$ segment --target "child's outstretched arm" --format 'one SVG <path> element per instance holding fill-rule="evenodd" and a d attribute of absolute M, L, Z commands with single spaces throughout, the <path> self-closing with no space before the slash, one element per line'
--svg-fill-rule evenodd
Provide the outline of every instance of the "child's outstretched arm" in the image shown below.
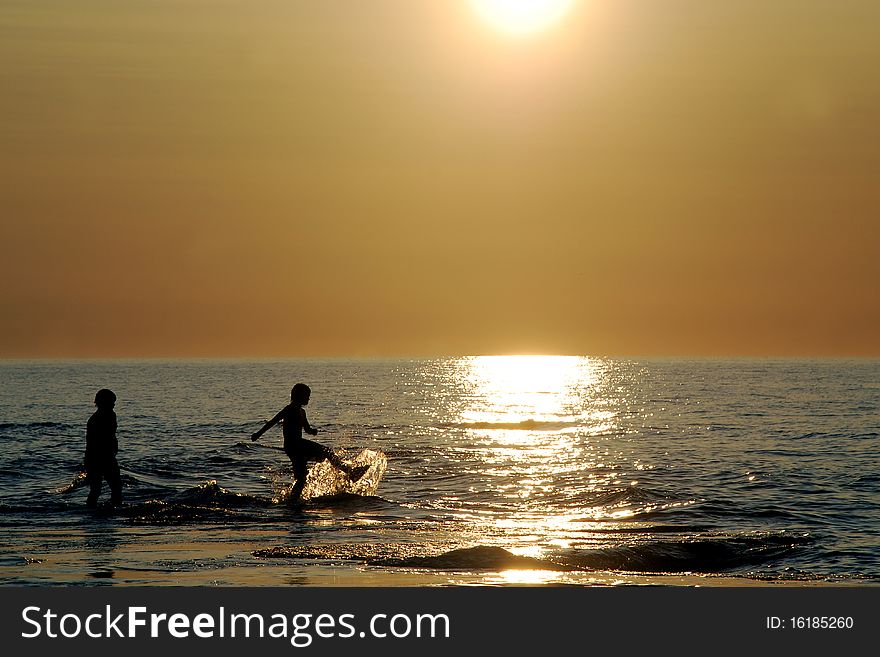
<path fill-rule="evenodd" d="M 284 415 L 285 411 L 287 407 L 285 407 L 274 416 L 273 418 L 266 422 L 262 428 L 256 432 L 252 434 L 251 439 L 253 441 L 255 441 L 261 437 L 264 433 L 281 420 Z"/>

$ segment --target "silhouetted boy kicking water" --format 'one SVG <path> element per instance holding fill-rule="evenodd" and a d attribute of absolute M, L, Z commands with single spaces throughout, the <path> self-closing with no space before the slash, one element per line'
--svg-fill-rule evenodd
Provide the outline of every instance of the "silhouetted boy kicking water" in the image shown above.
<path fill-rule="evenodd" d="M 87 482 L 90 488 L 86 504 L 93 508 L 97 506 L 97 500 L 101 492 L 103 480 L 106 479 L 111 489 L 111 503 L 121 504 L 121 478 L 116 456 L 118 449 L 118 443 L 116 435 L 117 423 L 114 407 L 117 397 L 111 390 L 101 389 L 96 394 L 94 402 L 97 409 L 88 421 L 86 432 L 86 449 L 84 461 Z"/>
<path fill-rule="evenodd" d="M 291 403 L 282 409 L 258 431 L 251 436 L 252 441 L 258 440 L 268 429 L 283 420 L 284 451 L 290 459 L 293 467 L 295 482 L 290 494 L 290 500 L 295 501 L 299 499 L 305 485 L 307 473 L 307 462 L 329 460 L 332 465 L 346 473 L 355 482 L 368 470 L 367 466 L 353 467 L 345 463 L 329 448 L 302 437 L 303 431 L 311 435 L 317 435 L 318 431 L 309 425 L 304 408 L 309 402 L 311 390 L 306 384 L 298 383 L 291 389 Z"/>

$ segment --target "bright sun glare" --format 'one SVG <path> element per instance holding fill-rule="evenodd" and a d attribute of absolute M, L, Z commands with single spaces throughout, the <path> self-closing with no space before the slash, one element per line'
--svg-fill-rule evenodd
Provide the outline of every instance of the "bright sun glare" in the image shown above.
<path fill-rule="evenodd" d="M 499 29 L 512 34 L 525 34 L 532 33 L 545 29 L 560 20 L 568 11 L 574 0 L 472 0 L 473 5 L 486 20 Z"/>
<path fill-rule="evenodd" d="M 570 415 L 579 405 L 578 394 L 594 384 L 596 375 L 591 361 L 585 358 L 569 356 L 478 356 L 466 361 L 463 374 L 472 387 L 476 402 L 464 412 L 464 419 L 469 422 L 513 424 L 530 421 L 572 421 Z"/>

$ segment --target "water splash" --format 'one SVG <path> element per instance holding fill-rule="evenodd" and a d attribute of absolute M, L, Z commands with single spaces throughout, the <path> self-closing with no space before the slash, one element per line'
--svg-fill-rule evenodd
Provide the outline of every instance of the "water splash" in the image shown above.
<path fill-rule="evenodd" d="M 333 467 L 329 461 L 324 461 L 314 464 L 310 469 L 302 495 L 302 500 L 310 500 L 347 494 L 362 496 L 372 496 L 376 494 L 379 484 L 387 466 L 387 458 L 383 452 L 375 450 L 367 449 L 359 453 L 354 459 L 345 462 L 355 467 L 360 466 L 368 466 L 367 472 L 355 482 L 344 472 Z M 288 500 L 292 484 L 279 493 L 273 502 L 282 503 Z"/>

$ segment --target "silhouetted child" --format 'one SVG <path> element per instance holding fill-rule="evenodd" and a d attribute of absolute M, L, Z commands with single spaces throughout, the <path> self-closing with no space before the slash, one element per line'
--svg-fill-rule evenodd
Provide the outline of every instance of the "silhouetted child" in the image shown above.
<path fill-rule="evenodd" d="M 284 450 L 292 462 L 295 483 L 290 494 L 290 500 L 295 501 L 299 499 L 305 485 L 307 473 L 307 462 L 329 460 L 332 465 L 346 473 L 355 482 L 368 470 L 367 466 L 353 467 L 345 463 L 328 447 L 302 437 L 303 431 L 311 435 L 317 435 L 318 431 L 309 425 L 304 408 L 309 402 L 311 390 L 306 384 L 298 383 L 291 389 L 291 403 L 282 409 L 258 431 L 250 436 L 253 441 L 259 439 L 268 429 L 283 420 Z"/>
<path fill-rule="evenodd" d="M 111 390 L 101 389 L 96 394 L 94 403 L 97 409 L 88 421 L 86 433 L 86 449 L 84 461 L 87 482 L 91 488 L 87 499 L 87 507 L 97 507 L 97 500 L 101 492 L 102 482 L 106 478 L 111 490 L 111 503 L 121 504 L 121 481 L 119 467 L 116 460 L 116 454 L 118 450 L 118 443 L 116 435 L 117 425 L 116 415 L 113 409 L 116 401 L 116 396 Z"/>

